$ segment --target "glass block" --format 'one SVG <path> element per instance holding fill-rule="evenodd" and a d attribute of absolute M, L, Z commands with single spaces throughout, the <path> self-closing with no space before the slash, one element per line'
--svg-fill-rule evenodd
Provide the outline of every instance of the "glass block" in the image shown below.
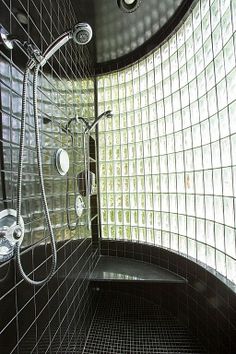
<path fill-rule="evenodd" d="M 206 219 L 210 220 L 214 220 L 214 201 L 212 196 L 205 196 L 206 213 Z"/>
<path fill-rule="evenodd" d="M 188 82 L 190 82 L 195 79 L 196 75 L 196 72 L 195 59 L 193 56 L 188 62 L 187 66 L 187 70 Z M 197 95 L 197 92 L 196 93 Z"/>
<path fill-rule="evenodd" d="M 206 78 L 207 90 L 209 90 L 215 85 L 215 81 L 214 66 L 213 62 L 212 62 L 207 66 L 206 71 Z"/>
<path fill-rule="evenodd" d="M 226 257 L 226 268 L 227 278 L 234 283 L 235 283 L 236 275 L 236 263 L 235 259 L 229 258 L 231 257 Z"/>
<path fill-rule="evenodd" d="M 218 108 L 220 109 L 224 108 L 227 104 L 227 93 L 226 84 L 226 80 L 223 79 L 217 86 L 217 96 Z"/>
<path fill-rule="evenodd" d="M 194 160 L 194 167 L 197 171 L 198 170 L 202 169 L 203 165 L 202 164 L 202 152 L 201 148 L 197 148 L 193 150 Z"/>
<path fill-rule="evenodd" d="M 203 146 L 203 165 L 204 169 L 207 169 L 212 167 L 212 165 L 211 150 L 210 145 L 205 145 L 207 146 Z"/>
<path fill-rule="evenodd" d="M 122 198 L 120 194 L 115 194 L 115 207 L 117 208 L 121 208 L 122 206 Z"/>
<path fill-rule="evenodd" d="M 224 205 L 224 221 L 226 225 L 233 227 L 235 227 L 235 220 L 234 209 L 233 198 L 226 197 L 223 199 Z"/>
<path fill-rule="evenodd" d="M 108 227 L 107 225 L 102 225 L 102 236 L 104 239 L 108 239 L 109 238 Z"/>
<path fill-rule="evenodd" d="M 207 96 L 205 95 L 199 99 L 199 116 L 201 121 L 202 121 L 207 118 L 208 118 L 208 109 Z"/>
<path fill-rule="evenodd" d="M 212 268 L 215 269 L 216 265 L 216 261 L 215 263 L 216 258 L 215 253 L 215 249 L 211 247 L 207 246 L 206 251 L 206 255 L 207 265 Z"/>
<path fill-rule="evenodd" d="M 233 194 L 232 176 L 232 172 L 231 168 L 223 168 L 222 170 L 222 174 L 223 190 L 223 194 L 226 196 L 232 196 Z"/>
<path fill-rule="evenodd" d="M 179 77 L 180 87 L 182 87 L 186 85 L 188 81 L 187 70 L 187 68 L 185 64 L 179 71 Z"/>
<path fill-rule="evenodd" d="M 186 203 L 185 196 L 180 194 L 178 196 L 178 213 L 185 214 L 186 214 Z"/>
<path fill-rule="evenodd" d="M 194 54 L 194 43 L 192 35 L 186 42 L 185 44 L 186 50 L 186 58 L 188 62 L 188 67 L 189 65 L 190 58 L 192 58 Z"/>
<path fill-rule="evenodd" d="M 188 215 L 195 215 L 195 199 L 193 195 L 187 195 L 186 200 L 186 205 L 188 213 Z M 195 231 L 194 234 L 195 236 Z M 193 231 L 192 229 L 191 231 Z"/>
<path fill-rule="evenodd" d="M 197 258 L 200 262 L 205 263 L 206 263 L 206 246 L 203 244 L 199 242 L 197 242 Z"/>
<path fill-rule="evenodd" d="M 228 7 L 223 16 L 221 20 L 222 33 L 223 45 L 227 43 L 227 42 L 232 35 L 232 29 L 231 14 L 230 7 Z"/>
<path fill-rule="evenodd" d="M 203 47 L 204 52 L 204 56 L 205 66 L 206 66 L 213 60 L 213 56 L 212 41 L 211 37 L 209 38 L 208 38 L 204 45 L 204 49 Z"/>
<path fill-rule="evenodd" d="M 213 143 L 212 143 L 211 147 L 212 153 L 212 167 L 214 168 L 221 167 L 220 150 L 220 145 L 218 141 Z"/>
<path fill-rule="evenodd" d="M 170 95 L 171 91 L 171 83 L 170 78 L 168 78 L 164 80 L 163 83 L 163 87 L 160 89 L 162 89 L 164 93 L 164 97 L 166 97 Z"/>
<path fill-rule="evenodd" d="M 224 223 L 223 206 L 223 201 L 222 197 L 215 196 L 214 199 L 214 203 L 215 217 L 215 221 L 222 224 Z"/>
<path fill-rule="evenodd" d="M 170 74 L 173 75 L 178 69 L 178 60 L 177 53 L 176 53 L 172 55 L 170 59 Z"/>
<path fill-rule="evenodd" d="M 226 276 L 226 261 L 225 254 L 219 251 L 216 251 L 216 270 L 221 274 L 225 276 Z"/>
<path fill-rule="evenodd" d="M 178 220 L 178 224 L 179 226 L 178 231 L 179 229 L 179 234 L 185 236 L 187 235 L 187 225 L 186 216 L 184 215 L 179 215 Z"/>
<path fill-rule="evenodd" d="M 206 221 L 206 240 L 207 244 L 208 244 L 213 247 L 215 248 L 216 247 L 215 236 L 215 231 L 214 222 L 207 220 Z"/>
<path fill-rule="evenodd" d="M 136 242 L 139 240 L 139 229 L 135 227 L 134 227 L 132 228 L 131 229 L 132 234 L 131 237 L 132 235 L 132 239 L 135 243 Z"/>
<path fill-rule="evenodd" d="M 188 240 L 188 256 L 195 259 L 196 257 L 196 244 L 195 240 L 189 239 Z"/>
<path fill-rule="evenodd" d="M 199 122 L 199 111 L 198 102 L 194 102 L 190 105 L 191 117 L 191 121 L 193 125 L 198 122 Z"/>
<path fill-rule="evenodd" d="M 235 77 L 236 73 L 236 69 L 234 68 L 227 77 L 227 87 L 228 99 L 228 103 L 230 103 L 236 99 L 236 92 L 235 94 L 236 86 L 236 81 Z"/>
<path fill-rule="evenodd" d="M 190 99 L 188 90 L 188 86 L 186 86 L 182 89 L 181 90 L 181 106 L 182 108 L 187 106 L 188 104 L 189 106 L 189 101 Z"/>
<path fill-rule="evenodd" d="M 171 235 L 170 246 L 171 249 L 177 251 L 178 253 L 179 249 L 179 236 L 176 234 L 172 233 Z"/>
<path fill-rule="evenodd" d="M 115 213 L 114 209 L 110 210 L 109 211 L 109 215 L 108 213 L 109 217 L 109 224 L 114 224 L 115 222 Z"/>
<path fill-rule="evenodd" d="M 188 216 L 187 217 L 187 236 L 193 239 L 197 238 L 196 237 L 196 219 L 192 217 Z M 187 200 L 187 205 L 189 205 L 188 201 Z M 190 214 L 192 213 L 187 213 Z"/>
<path fill-rule="evenodd" d="M 162 232 L 162 246 L 168 248 L 170 247 L 170 234 L 167 232 Z"/>
<path fill-rule="evenodd" d="M 231 38 L 224 48 L 224 55 L 225 69 L 227 75 L 235 66 L 235 59 L 234 46 L 233 39 Z"/>
<path fill-rule="evenodd" d="M 230 166 L 232 163 L 231 154 L 230 143 L 230 139 L 228 137 L 221 140 L 221 144 L 222 162 L 222 166 Z"/>
<path fill-rule="evenodd" d="M 220 20 L 220 0 L 216 0 L 212 3 L 211 8 L 211 24 L 212 30 L 214 29 L 219 22 Z"/>
<path fill-rule="evenodd" d="M 234 258 L 236 258 L 236 236 L 235 229 L 233 228 L 225 227 L 225 247 L 226 253 L 230 256 Z"/>
<path fill-rule="evenodd" d="M 139 241 L 142 242 L 147 242 L 147 240 L 146 229 L 144 228 L 139 228 Z"/>
<path fill-rule="evenodd" d="M 172 92 L 176 92 L 179 89 L 180 85 L 179 76 L 179 72 L 176 73 L 171 76 L 171 82 Z"/>
<path fill-rule="evenodd" d="M 180 253 L 187 255 L 187 238 L 183 236 L 179 236 L 179 245 Z"/>

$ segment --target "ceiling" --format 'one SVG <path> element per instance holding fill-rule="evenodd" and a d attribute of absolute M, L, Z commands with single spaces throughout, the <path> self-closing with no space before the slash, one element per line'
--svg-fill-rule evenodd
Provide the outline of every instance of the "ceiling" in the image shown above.
<path fill-rule="evenodd" d="M 94 32 L 94 38 L 93 38 L 95 58 L 97 73 L 109 71 L 122 67 L 138 59 L 156 46 L 167 37 L 183 17 L 193 2 L 193 0 L 143 0 L 137 10 L 132 13 L 125 13 L 120 10 L 117 4 L 117 0 L 71 0 L 73 7 L 77 12 L 79 20 L 85 20 L 89 22 L 93 28 Z"/>
<path fill-rule="evenodd" d="M 76 14 L 77 22 L 88 22 L 91 26 L 93 30 L 93 37 L 91 42 L 86 46 L 91 56 L 97 74 L 114 70 L 130 64 L 152 50 L 166 38 L 181 20 L 191 5 L 196 0 L 143 0 L 137 10 L 132 13 L 125 13 L 120 10 L 117 4 L 117 0 L 69 0 Z M 35 43 L 41 43 L 40 34 L 37 30 L 40 26 L 40 17 L 32 4 L 31 4 L 30 9 L 31 16 L 30 21 L 31 36 Z M 43 33 L 46 43 L 50 43 L 52 37 L 59 35 L 50 32 L 46 25 L 50 23 L 50 19 L 45 11 Z M 26 37 L 25 33 L 20 27 L 13 17 L 11 26 L 13 34 L 17 33 L 18 37 L 24 41 Z M 8 14 L 0 13 L 0 21 L 6 29 L 10 27 Z M 20 56 L 16 49 L 13 59 L 15 61 L 22 61 L 22 67 L 26 59 Z M 21 6 L 19 0 L 12 0 L 12 7 L 19 10 Z M 27 0 L 21 0 L 21 3 L 27 8 Z M 52 5 L 57 3 L 58 0 L 52 0 Z M 61 33 L 66 29 L 62 28 Z"/>
<path fill-rule="evenodd" d="M 151 38 L 170 18 L 174 13 L 182 1 L 183 0 L 144 0 L 136 11 L 132 13 L 124 13 L 118 8 L 116 0 L 100 0 L 95 2 L 95 24 L 96 38 L 97 60 L 98 63 L 105 62 L 119 58 L 131 52 L 141 45 L 147 40 Z"/>

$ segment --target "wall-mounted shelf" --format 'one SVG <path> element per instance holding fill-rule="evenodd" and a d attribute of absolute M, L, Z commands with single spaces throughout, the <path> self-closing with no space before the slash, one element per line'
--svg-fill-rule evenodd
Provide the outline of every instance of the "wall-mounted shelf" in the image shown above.
<path fill-rule="evenodd" d="M 122 257 L 104 256 L 100 256 L 99 260 L 90 277 L 90 282 L 102 282 L 100 281 L 109 282 L 143 282 L 175 284 L 183 284 L 188 283 L 186 279 L 168 270 L 155 265 L 143 262 Z"/>

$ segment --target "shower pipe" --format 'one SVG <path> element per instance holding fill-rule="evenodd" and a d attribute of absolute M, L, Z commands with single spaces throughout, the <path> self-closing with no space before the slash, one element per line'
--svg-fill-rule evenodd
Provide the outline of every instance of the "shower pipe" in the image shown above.
<path fill-rule="evenodd" d="M 85 129 L 83 135 L 83 144 L 85 152 L 84 158 L 85 164 L 85 188 L 87 197 L 88 211 L 87 217 L 88 229 L 91 230 L 91 212 L 90 207 L 91 209 L 90 196 L 91 187 L 90 180 L 90 165 L 89 161 L 90 153 L 90 149 L 89 138 L 91 130 L 96 126 L 103 117 L 109 118 L 113 118 L 113 114 L 111 110 L 107 110 L 101 114 L 93 121 L 91 125 L 82 117 L 76 117 L 72 119 L 77 120 L 81 120 L 85 125 Z M 70 121 L 68 124 L 69 125 Z"/>

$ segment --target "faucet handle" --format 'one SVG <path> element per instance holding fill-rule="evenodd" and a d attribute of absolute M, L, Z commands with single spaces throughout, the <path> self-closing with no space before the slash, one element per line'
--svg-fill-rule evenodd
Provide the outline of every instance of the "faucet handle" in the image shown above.
<path fill-rule="evenodd" d="M 3 228 L 0 228 L 0 238 L 6 237 L 7 233 L 8 233 L 9 227 L 5 226 L 1 227 Z"/>

